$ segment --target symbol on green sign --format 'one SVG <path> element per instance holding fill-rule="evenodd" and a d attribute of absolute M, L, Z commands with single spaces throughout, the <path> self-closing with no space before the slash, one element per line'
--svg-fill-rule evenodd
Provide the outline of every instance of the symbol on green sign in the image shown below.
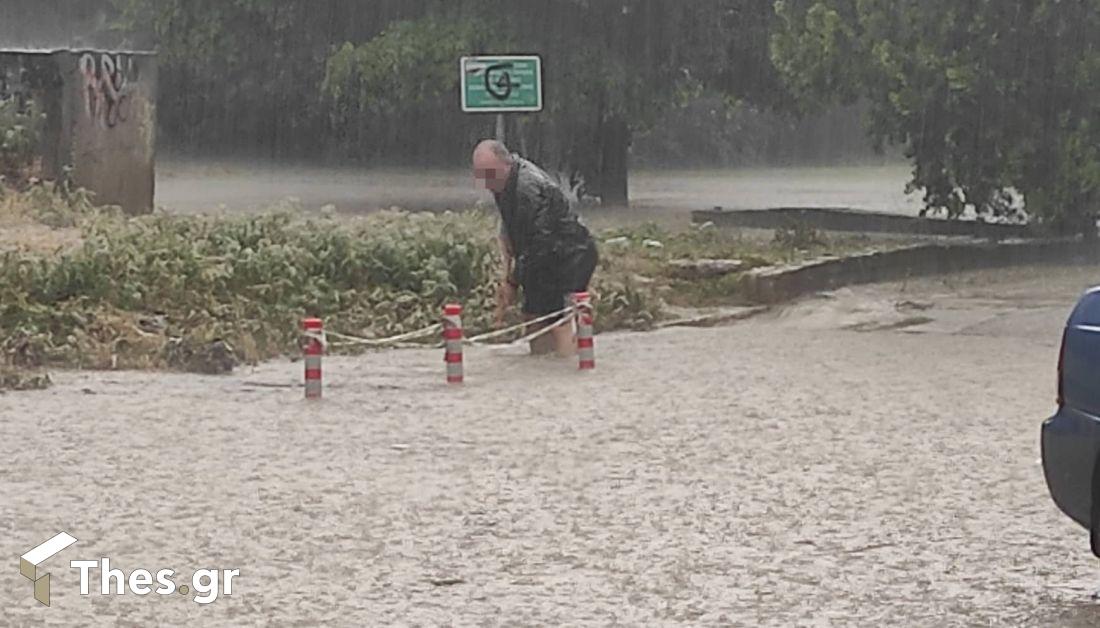
<path fill-rule="evenodd" d="M 513 88 L 518 88 L 522 85 L 518 82 L 513 82 L 509 70 L 514 66 L 510 62 L 491 65 L 485 68 L 484 77 L 485 86 L 486 90 L 490 95 L 498 100 L 506 100 L 510 97 Z M 503 70 L 495 82 L 492 79 L 493 71 Z"/>

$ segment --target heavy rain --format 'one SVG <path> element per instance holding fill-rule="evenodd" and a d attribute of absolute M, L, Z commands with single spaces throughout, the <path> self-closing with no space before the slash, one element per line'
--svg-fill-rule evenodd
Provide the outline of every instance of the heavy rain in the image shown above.
<path fill-rule="evenodd" d="M 833 0 L 0 0 L 0 516 L 10 568 L 0 575 L 0 625 L 293 625 L 1090 626 L 1100 624 L 1100 354 L 1100 131 L 1100 0 L 979 3 Z"/>

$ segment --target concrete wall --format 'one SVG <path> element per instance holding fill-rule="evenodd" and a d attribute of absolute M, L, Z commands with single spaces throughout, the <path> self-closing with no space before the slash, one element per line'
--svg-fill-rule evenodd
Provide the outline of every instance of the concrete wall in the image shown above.
<path fill-rule="evenodd" d="M 904 280 L 916 277 L 982 269 L 1029 265 L 1095 264 L 1100 258 L 1100 249 L 1093 243 L 1078 239 L 1038 240 L 1031 239 L 991 243 L 940 243 L 924 244 L 888 251 L 877 251 L 830 259 L 812 261 L 796 265 L 754 269 L 742 275 L 737 290 L 737 297 L 749 303 L 775 304 L 822 291 L 853 285 Z"/>
<path fill-rule="evenodd" d="M 154 200 L 155 158 L 156 58 L 145 54 L 78 51 L 55 53 L 63 84 L 61 153 L 70 157 L 68 162 L 72 167 L 71 182 L 94 192 L 99 203 L 121 206 L 128 214 L 145 213 L 152 211 Z"/>
<path fill-rule="evenodd" d="M 0 70 L 10 76 L 21 76 L 18 85 L 24 97 L 31 96 L 47 115 L 41 141 L 42 175 L 48 179 L 68 178 L 72 184 L 95 192 L 97 203 L 120 206 L 129 214 L 150 212 L 154 205 L 156 92 L 157 70 L 155 56 L 143 53 L 66 50 L 55 52 L 0 51 Z"/>

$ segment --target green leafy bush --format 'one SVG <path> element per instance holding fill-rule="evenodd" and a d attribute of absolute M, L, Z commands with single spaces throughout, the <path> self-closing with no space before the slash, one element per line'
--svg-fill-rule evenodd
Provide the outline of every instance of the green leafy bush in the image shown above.
<path fill-rule="evenodd" d="M 154 366 L 163 361 L 149 355 L 150 344 L 140 329 L 141 318 L 160 312 L 167 323 L 162 339 L 175 337 L 201 344 L 219 338 L 244 351 L 246 359 L 261 359 L 295 349 L 299 319 L 306 315 L 323 317 L 331 328 L 354 334 L 384 336 L 423 327 L 435 322 L 443 301 L 458 298 L 468 304 L 471 325 L 485 325 L 491 291 L 493 252 L 490 221 L 478 215 L 403 215 L 386 213 L 348 224 L 332 220 L 298 220 L 287 214 L 225 219 L 154 216 L 131 220 L 102 215 L 84 224 L 84 242 L 78 250 L 50 259 L 11 252 L 0 255 L 0 321 L 8 353 L 30 364 L 58 363 L 105 367 L 108 361 L 135 366 Z"/>
<path fill-rule="evenodd" d="M 40 131 L 44 116 L 33 101 L 22 103 L 14 97 L 5 99 L 0 97 L 0 180 L 6 180 L 12 183 L 22 183 L 31 175 L 37 154 Z"/>
<path fill-rule="evenodd" d="M 0 254 L 0 349 L 10 365 L 43 366 L 208 369 L 196 356 L 220 339 L 233 348 L 237 357 L 251 362 L 298 351 L 300 320 L 306 316 L 323 317 L 327 329 L 365 337 L 387 337 L 436 323 L 443 303 L 456 299 L 465 305 L 464 323 L 472 333 L 489 329 L 498 272 L 494 220 L 480 213 L 409 214 L 389 211 L 358 219 L 300 218 L 289 212 L 230 218 L 155 216 L 127 218 L 115 213 L 80 213 L 83 241 L 76 249 L 50 257 L 11 251 Z M 600 329 L 644 326 L 656 316 L 656 301 L 628 282 L 604 277 L 595 287 Z"/>

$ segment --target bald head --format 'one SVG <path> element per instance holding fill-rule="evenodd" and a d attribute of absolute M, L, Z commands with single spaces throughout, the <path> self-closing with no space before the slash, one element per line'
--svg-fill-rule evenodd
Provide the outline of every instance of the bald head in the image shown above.
<path fill-rule="evenodd" d="M 505 188 L 514 161 L 510 153 L 503 143 L 495 140 L 482 140 L 474 149 L 472 159 L 475 180 L 483 187 L 494 192 L 501 192 Z"/>

